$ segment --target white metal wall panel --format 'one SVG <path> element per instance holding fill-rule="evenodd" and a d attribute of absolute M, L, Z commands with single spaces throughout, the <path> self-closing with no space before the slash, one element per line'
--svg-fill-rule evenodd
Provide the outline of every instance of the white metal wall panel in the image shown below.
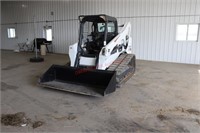
<path fill-rule="evenodd" d="M 53 28 L 53 48 L 55 53 L 68 53 L 68 45 L 75 43 L 78 39 L 78 27 L 79 23 L 77 19 L 79 15 L 100 14 L 106 14 L 117 17 L 119 24 L 130 21 L 132 25 L 132 32 L 134 52 L 138 59 L 174 62 L 194 64 L 200 64 L 200 36 L 198 42 L 178 42 L 175 40 L 176 32 L 176 25 L 181 23 L 200 23 L 200 0 L 70 0 L 68 1 L 18 1 L 10 2 L 12 1 L 2 2 L 2 11 L 1 28 L 2 36 L 1 34 L 2 49 L 13 49 L 17 48 L 17 43 L 25 41 L 28 37 L 30 41 L 34 38 L 33 27 L 33 16 L 35 16 L 37 23 L 37 37 L 42 37 L 42 30 L 45 25 L 51 25 Z M 7 39 L 7 27 L 17 27 L 17 39 Z M 50 15 L 52 11 L 54 15 Z M 23 4 L 25 7 L 21 8 Z"/>

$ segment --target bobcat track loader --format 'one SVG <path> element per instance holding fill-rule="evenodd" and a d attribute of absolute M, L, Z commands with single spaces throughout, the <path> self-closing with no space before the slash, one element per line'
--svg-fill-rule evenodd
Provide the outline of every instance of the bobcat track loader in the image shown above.
<path fill-rule="evenodd" d="M 74 44 L 69 46 L 69 51 L 70 63 L 64 66 L 52 65 L 43 75 L 39 81 L 40 86 L 66 91 L 88 95 L 97 96 L 103 96 L 110 93 L 114 92 L 117 86 L 118 87 L 129 79 L 133 74 L 135 70 L 135 56 L 132 52 L 131 24 L 127 23 L 121 26 L 120 25 L 121 29 L 118 33 L 118 25 L 116 18 L 102 14 L 103 15 L 97 15 L 79 16 L 80 25 L 79 34 L 79 38 L 78 42 Z"/>

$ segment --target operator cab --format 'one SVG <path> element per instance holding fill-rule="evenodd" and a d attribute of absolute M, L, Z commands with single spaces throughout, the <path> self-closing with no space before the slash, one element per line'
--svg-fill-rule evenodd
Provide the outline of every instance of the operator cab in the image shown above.
<path fill-rule="evenodd" d="M 93 15 L 89 16 L 79 16 L 80 23 L 79 40 L 78 46 L 78 50 L 81 54 L 81 56 L 88 57 L 98 57 L 99 54 L 102 48 L 112 40 L 118 33 L 118 29 L 117 22 L 116 18 L 105 15 Z"/>

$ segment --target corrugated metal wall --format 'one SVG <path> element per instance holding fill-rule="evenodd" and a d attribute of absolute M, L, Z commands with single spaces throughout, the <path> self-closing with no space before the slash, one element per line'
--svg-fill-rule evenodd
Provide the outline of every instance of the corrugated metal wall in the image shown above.
<path fill-rule="evenodd" d="M 120 24 L 129 21 L 132 23 L 132 32 L 134 52 L 139 59 L 174 62 L 196 64 L 200 64 L 200 36 L 198 42 L 178 42 L 175 40 L 176 32 L 176 24 L 200 23 L 200 0 L 122 0 L 72 0 L 70 1 L 50 1 L 32 2 L 24 1 L 6 2 L 2 2 L 2 22 L 1 26 L 2 36 L 2 49 L 13 49 L 17 48 L 17 42 L 24 42 L 28 38 L 30 40 L 34 38 L 33 29 L 33 16 L 35 15 L 37 23 L 37 37 L 42 37 L 42 30 L 45 25 L 51 25 L 53 28 L 53 32 L 54 36 L 53 43 L 54 52 L 59 53 L 68 53 L 68 46 L 76 42 L 78 37 L 78 15 L 98 14 L 102 14 L 104 13 L 118 18 Z M 7 39 L 7 27 L 16 27 L 18 39 Z M 53 12 L 53 15 L 50 13 Z"/>

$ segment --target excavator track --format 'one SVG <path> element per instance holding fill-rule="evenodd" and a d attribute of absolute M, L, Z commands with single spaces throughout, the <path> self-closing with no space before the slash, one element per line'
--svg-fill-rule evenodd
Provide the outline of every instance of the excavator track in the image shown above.
<path fill-rule="evenodd" d="M 117 81 L 116 87 L 121 87 L 125 82 L 131 78 L 135 71 L 135 65 L 136 67 L 135 60 L 135 55 L 133 54 L 123 54 L 119 56 L 111 65 L 107 70 L 110 71 L 116 71 L 116 83 Z"/>

